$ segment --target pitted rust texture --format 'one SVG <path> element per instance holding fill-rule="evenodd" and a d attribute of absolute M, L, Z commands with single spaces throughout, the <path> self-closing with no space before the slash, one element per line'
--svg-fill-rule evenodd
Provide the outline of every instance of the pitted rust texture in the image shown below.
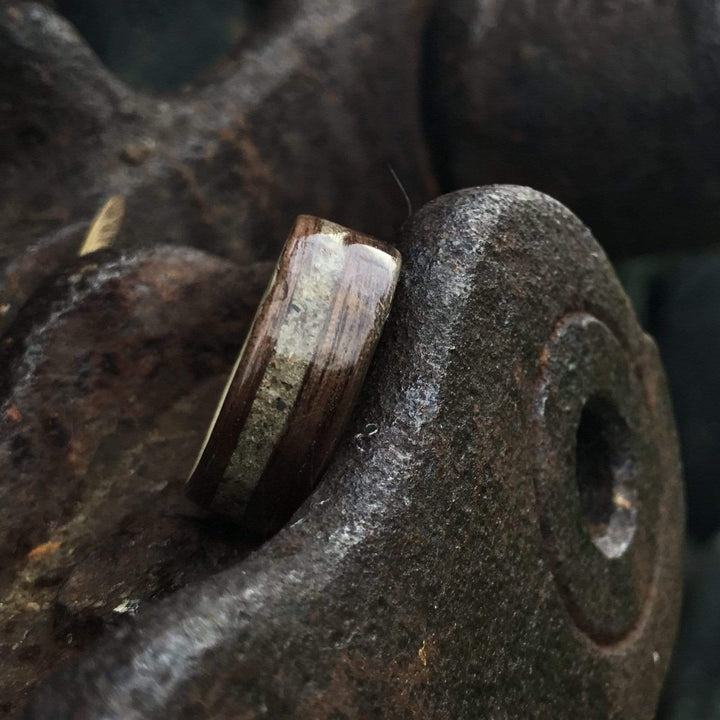
<path fill-rule="evenodd" d="M 36 243 L 31 244 L 0 266 L 0 334 L 4 333 L 32 295 L 43 284 L 59 269 L 67 266 L 77 258 L 77 253 L 88 228 L 88 223 L 75 223 L 56 232 Z"/>
<path fill-rule="evenodd" d="M 720 74 L 720 24 L 716 0 L 655 0 L 512 2 L 489 0 L 450 0 L 437 3 L 429 28 L 424 84 L 431 145 L 442 185 L 451 188 L 494 182 L 514 182 L 537 188 L 567 204 L 597 235 L 613 257 L 676 249 L 681 237 L 683 249 L 716 242 L 720 216 L 720 187 L 716 181 L 720 150 L 717 142 Z"/>
<path fill-rule="evenodd" d="M 417 86 L 420 40 L 427 2 L 418 0 L 328 3 L 323 0 L 281 1 L 273 4 L 272 19 L 218 68 L 185 92 L 158 99 L 131 91 L 106 70 L 69 23 L 43 4 L 11 1 L 0 8 L 0 95 L 4 99 L 0 119 L 0 254 L 11 256 L 27 243 L 52 234 L 65 224 L 90 220 L 108 195 L 125 194 L 128 209 L 119 242 L 127 248 L 162 242 L 195 246 L 239 261 L 274 259 L 293 219 L 300 213 L 313 213 L 382 237 L 390 237 L 405 215 L 405 205 L 387 166 L 391 164 L 417 205 L 435 194 L 421 126 Z"/>
<path fill-rule="evenodd" d="M 183 481 L 272 267 L 263 263 L 242 270 L 228 262 L 193 249 L 163 246 L 133 254 L 97 253 L 67 264 L 64 272 L 36 288 L 0 340 L 0 363 L 5 370 L 0 383 L 0 706 L 0 716 L 16 715 L 29 688 L 59 661 L 97 636 L 106 624 L 121 621 L 149 600 L 237 560 L 252 546 L 241 535 L 216 522 L 207 523 L 183 497 Z"/>
<path fill-rule="evenodd" d="M 176 593 L 62 669 L 34 695 L 24 718 L 237 718 L 288 717 L 318 720 L 342 717 L 408 718 L 652 718 L 671 650 L 679 611 L 683 505 L 677 445 L 663 375 L 653 344 L 640 329 L 606 257 L 580 222 L 559 203 L 526 188 L 501 186 L 456 192 L 430 203 L 409 221 L 400 248 L 406 261 L 391 316 L 372 367 L 353 426 L 321 484 L 286 528 L 237 566 Z M 572 562 L 559 568 L 574 581 L 587 569 L 597 582 L 595 605 L 618 588 L 637 603 L 638 613 L 631 616 L 611 602 L 593 615 L 594 626 L 613 640 L 593 641 L 570 613 L 541 517 L 553 508 L 543 503 L 543 484 L 558 483 L 569 509 L 582 503 L 565 483 L 574 461 L 568 452 L 560 475 L 542 477 L 545 451 L 568 449 L 565 437 L 576 431 L 577 410 L 556 414 L 550 437 L 543 439 L 538 399 L 565 387 L 553 367 L 558 323 L 580 313 L 619 347 L 617 369 L 600 357 L 594 331 L 581 328 L 569 348 L 590 350 L 577 356 L 579 384 L 568 395 L 575 409 L 599 386 L 639 437 L 631 443 L 643 461 L 635 478 L 637 525 L 627 558 L 618 571 L 596 545 L 576 536 L 573 513 L 551 517 L 558 537 L 571 542 Z"/>
<path fill-rule="evenodd" d="M 552 2 L 546 7 L 533 2 L 381 0 L 274 2 L 268 18 L 223 64 L 183 92 L 156 99 L 131 90 L 109 73 L 68 23 L 43 4 L 13 0 L 0 7 L 0 253 L 10 258 L 32 241 L 51 241 L 62 227 L 90 220 L 107 196 L 118 193 L 128 197 L 128 213 L 120 239 L 123 246 L 144 246 L 159 241 L 190 245 L 241 261 L 273 258 L 290 223 L 298 213 L 314 213 L 389 239 L 405 213 L 387 166 L 395 168 L 416 207 L 436 194 L 437 175 L 444 190 L 485 182 L 518 182 L 542 189 L 568 204 L 601 236 L 611 256 L 670 248 L 675 237 L 685 237 L 687 245 L 714 243 L 718 224 L 717 142 L 719 43 L 714 0 Z M 436 163 L 428 162 L 428 139 Z"/>

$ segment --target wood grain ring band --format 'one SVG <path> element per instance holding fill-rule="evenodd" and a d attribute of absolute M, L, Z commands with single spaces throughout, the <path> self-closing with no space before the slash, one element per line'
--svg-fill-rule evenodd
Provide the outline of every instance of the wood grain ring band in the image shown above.
<path fill-rule="evenodd" d="M 187 484 L 187 495 L 199 504 L 239 520 L 256 532 L 267 534 L 279 528 L 313 489 L 348 419 L 388 313 L 400 269 L 400 254 L 393 248 L 373 238 L 311 216 L 300 216 L 289 236 L 236 363 Z"/>

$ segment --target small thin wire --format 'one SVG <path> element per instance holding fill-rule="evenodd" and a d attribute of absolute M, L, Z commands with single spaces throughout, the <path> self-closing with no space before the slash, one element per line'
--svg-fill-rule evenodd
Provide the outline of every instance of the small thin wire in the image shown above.
<path fill-rule="evenodd" d="M 388 161 L 388 169 L 397 185 L 402 193 L 406 203 L 408 211 L 408 214 L 406 220 L 412 216 L 413 212 L 412 204 L 408 194 L 399 178 L 391 164 Z"/>

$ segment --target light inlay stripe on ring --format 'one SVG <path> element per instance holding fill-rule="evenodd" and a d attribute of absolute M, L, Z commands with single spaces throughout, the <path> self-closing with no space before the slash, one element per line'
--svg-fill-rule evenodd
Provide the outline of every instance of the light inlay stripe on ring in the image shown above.
<path fill-rule="evenodd" d="M 278 437 L 285 427 L 326 324 L 332 300 L 345 259 L 344 232 L 329 234 L 320 233 L 303 239 L 297 251 L 306 253 L 305 270 L 299 278 L 278 332 L 275 347 L 230 461 L 224 480 L 219 487 L 212 506 L 225 512 L 242 509 L 256 486 L 275 446 Z"/>
<path fill-rule="evenodd" d="M 400 255 L 390 246 L 335 224 L 307 216 L 300 216 L 285 246 L 272 279 L 222 397 L 187 486 L 188 495 L 201 504 L 245 522 L 248 527 L 266 535 L 279 527 L 312 489 L 347 421 L 389 309 L 400 268 Z"/>

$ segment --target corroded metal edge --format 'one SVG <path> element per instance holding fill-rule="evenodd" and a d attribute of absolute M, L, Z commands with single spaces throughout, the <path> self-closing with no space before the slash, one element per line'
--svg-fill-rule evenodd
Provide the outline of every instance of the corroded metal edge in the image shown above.
<path fill-rule="evenodd" d="M 24 718 L 292 717 L 309 720 L 353 713 L 365 717 L 559 717 L 651 719 L 668 662 L 679 614 L 683 511 L 678 450 L 663 374 L 653 346 L 642 333 L 607 259 L 583 225 L 559 203 L 522 187 L 490 187 L 453 193 L 425 206 L 408 224 L 401 249 L 406 261 L 393 310 L 366 384 L 353 429 L 360 436 L 371 423 L 378 430 L 361 442 L 351 436 L 337 451 L 322 483 L 286 528 L 239 566 L 181 592 L 142 615 L 134 626 L 107 640 L 61 670 L 35 694 Z M 652 438 L 661 454 L 655 580 L 641 625 L 622 641 L 602 649 L 577 628 L 559 594 L 543 548 L 533 484 L 537 468 L 536 444 L 530 442 L 539 358 L 558 319 L 574 311 L 588 311 L 609 326 L 625 348 L 646 391 L 647 410 L 656 418 Z"/>

